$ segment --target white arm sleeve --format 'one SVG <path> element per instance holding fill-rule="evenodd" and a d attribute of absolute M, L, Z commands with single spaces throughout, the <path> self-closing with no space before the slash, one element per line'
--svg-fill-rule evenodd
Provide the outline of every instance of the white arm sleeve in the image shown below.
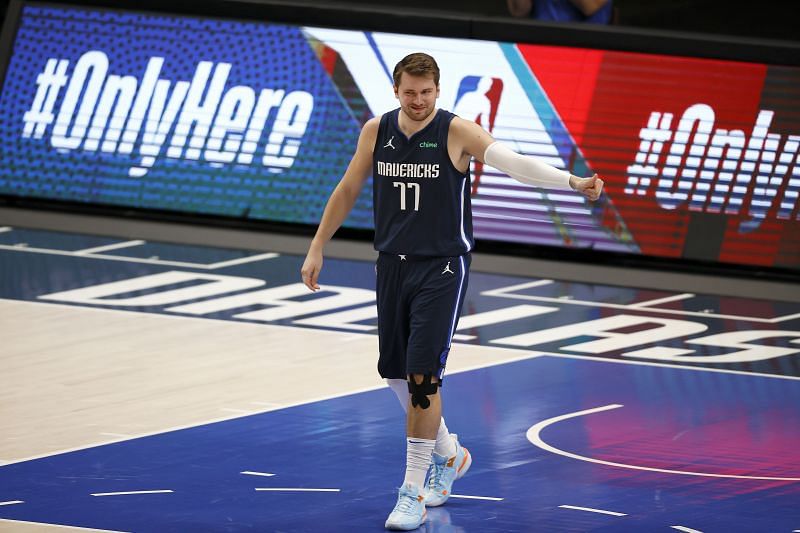
<path fill-rule="evenodd" d="M 547 188 L 567 190 L 572 190 L 569 183 L 570 177 L 569 173 L 542 162 L 533 157 L 524 156 L 513 151 L 501 143 L 496 141 L 488 146 L 484 154 L 484 162 L 489 165 L 509 175 L 521 183 Z"/>

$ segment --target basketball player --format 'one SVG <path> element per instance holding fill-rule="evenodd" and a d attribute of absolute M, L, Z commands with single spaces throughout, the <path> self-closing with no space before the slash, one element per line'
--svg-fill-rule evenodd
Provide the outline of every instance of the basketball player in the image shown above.
<path fill-rule="evenodd" d="M 596 176 L 581 179 L 529 157 L 521 156 L 493 139 L 481 126 L 435 107 L 439 92 L 439 69 L 433 57 L 421 52 L 405 56 L 393 69 L 394 92 L 400 108 L 369 120 L 363 127 L 354 154 L 346 172 L 329 199 L 301 270 L 302 282 L 315 292 L 323 261 L 323 249 L 350 212 L 367 177 L 373 176 L 376 264 L 379 343 L 378 371 L 400 400 L 407 413 L 407 456 L 405 477 L 395 507 L 384 524 L 387 529 L 414 530 L 425 521 L 425 506 L 440 506 L 449 499 L 454 481 L 465 474 L 473 459 L 454 433 L 450 434 L 441 414 L 441 397 L 439 393 L 452 340 L 467 288 L 473 241 L 471 218 L 469 166 L 471 157 L 496 168 L 529 185 L 575 191 L 594 201 L 599 197 L 604 183 Z"/>

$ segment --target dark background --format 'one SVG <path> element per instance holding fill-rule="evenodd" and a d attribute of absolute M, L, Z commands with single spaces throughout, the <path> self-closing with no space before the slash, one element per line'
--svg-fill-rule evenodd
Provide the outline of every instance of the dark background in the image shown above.
<path fill-rule="evenodd" d="M 775 40 L 799 41 L 798 16 L 800 12 L 800 4 L 795 0 L 726 1 L 722 0 L 614 0 L 616 26 L 623 27 L 679 31 Z M 434 11 L 473 16 L 509 17 L 505 0 L 349 0 L 342 2 L 326 0 L 294 2 L 287 0 L 286 3 L 326 5 L 340 7 L 349 4 L 363 6 L 377 6 L 402 12 L 413 11 Z M 194 7 L 203 10 L 213 6 L 225 6 L 229 2 L 203 0 L 192 2 L 166 0 L 162 5 L 175 7 L 176 11 L 192 13 Z M 0 13 L 4 14 L 9 0 L 1 0 Z M 230 16 L 236 18 L 237 6 L 231 6 Z M 252 0 L 246 3 L 258 4 L 258 0 Z"/>
<path fill-rule="evenodd" d="M 800 3 L 795 0 L 728 1 L 720 0 L 614 0 L 616 24 L 620 26 L 707 33 L 711 34 L 797 41 L 800 37 L 798 26 L 798 15 L 800 11 Z M 391 5 L 406 8 L 429 9 L 435 5 L 436 9 L 458 13 L 469 13 L 496 16 L 508 16 L 505 0 L 441 0 L 434 2 L 422 0 L 348 0 L 352 3 Z"/>

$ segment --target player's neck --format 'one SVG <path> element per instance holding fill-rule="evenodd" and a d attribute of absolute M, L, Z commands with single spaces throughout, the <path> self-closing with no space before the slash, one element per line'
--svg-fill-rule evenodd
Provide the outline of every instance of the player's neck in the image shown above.
<path fill-rule="evenodd" d="M 435 108 L 425 119 L 420 121 L 411 119 L 401 110 L 398 115 L 398 125 L 401 131 L 406 137 L 410 137 L 424 128 L 434 119 L 439 109 Z"/>

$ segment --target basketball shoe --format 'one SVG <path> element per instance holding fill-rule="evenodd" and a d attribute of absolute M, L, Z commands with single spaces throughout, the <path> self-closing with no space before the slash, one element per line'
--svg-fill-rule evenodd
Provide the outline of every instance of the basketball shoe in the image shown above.
<path fill-rule="evenodd" d="M 471 466 L 472 458 L 468 450 L 459 444 L 457 435 L 451 433 L 456 449 L 456 454 L 448 458 L 433 452 L 432 457 L 432 464 L 425 492 L 425 505 L 432 507 L 443 505 L 450 497 L 454 481 L 461 478 Z"/>
<path fill-rule="evenodd" d="M 385 528 L 392 530 L 413 530 L 419 528 L 425 520 L 426 514 L 424 496 L 418 487 L 410 483 L 407 483 L 399 489 L 398 499 L 396 504 L 385 523 Z"/>

